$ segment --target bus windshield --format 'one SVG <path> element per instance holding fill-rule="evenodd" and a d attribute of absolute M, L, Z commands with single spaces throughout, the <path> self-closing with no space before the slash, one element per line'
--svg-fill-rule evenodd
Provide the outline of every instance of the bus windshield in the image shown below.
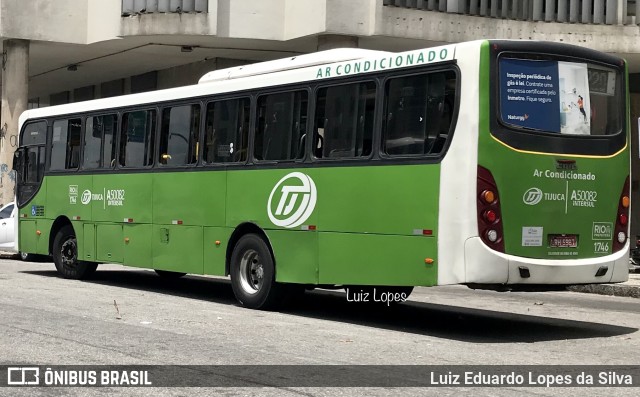
<path fill-rule="evenodd" d="M 507 127 L 562 135 L 589 136 L 615 135 L 621 132 L 623 118 L 619 116 L 624 104 L 621 73 L 617 70 L 596 64 L 577 61 L 567 61 L 538 57 L 536 59 L 507 56 L 501 56 L 498 63 L 500 92 L 499 115 L 502 123 Z"/>

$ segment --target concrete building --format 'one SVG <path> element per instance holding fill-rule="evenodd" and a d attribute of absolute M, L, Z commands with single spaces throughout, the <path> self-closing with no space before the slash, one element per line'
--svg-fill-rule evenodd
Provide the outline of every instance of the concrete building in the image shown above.
<path fill-rule="evenodd" d="M 2 107 L 0 135 L 0 203 L 9 202 L 14 193 L 10 170 L 12 154 L 17 144 L 17 123 L 20 113 L 25 109 L 196 83 L 204 73 L 220 68 L 340 47 L 355 47 L 393 51 L 400 51 L 481 38 L 532 39 L 565 42 L 621 55 L 630 62 L 634 168 L 639 169 L 637 118 L 640 114 L 640 17 L 640 1 L 626 0 L 236 0 L 0 0 L 0 39 L 3 43 L 2 73 Z M 638 198 L 640 179 L 634 175 L 632 189 Z M 634 206 L 640 209 L 640 200 L 634 199 Z"/>

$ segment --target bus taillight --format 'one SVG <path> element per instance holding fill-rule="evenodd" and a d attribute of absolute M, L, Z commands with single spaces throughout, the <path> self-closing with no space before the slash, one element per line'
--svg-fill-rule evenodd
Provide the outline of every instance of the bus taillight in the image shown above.
<path fill-rule="evenodd" d="M 491 248 L 500 252 L 504 252 L 503 228 L 500 207 L 500 202 L 497 185 L 490 171 L 483 167 L 478 166 L 477 187 L 477 207 L 478 229 L 479 235 L 485 244 Z"/>
<path fill-rule="evenodd" d="M 613 238 L 613 252 L 617 252 L 624 248 L 627 238 L 627 232 L 629 220 L 629 208 L 630 204 L 629 191 L 630 186 L 629 177 L 627 177 L 624 184 L 618 204 L 617 221 L 615 224 L 615 230 Z"/>

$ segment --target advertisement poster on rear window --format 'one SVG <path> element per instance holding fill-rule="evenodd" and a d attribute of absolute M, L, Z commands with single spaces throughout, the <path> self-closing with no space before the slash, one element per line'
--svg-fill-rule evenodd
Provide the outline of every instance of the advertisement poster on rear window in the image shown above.
<path fill-rule="evenodd" d="M 501 117 L 503 122 L 517 127 L 548 132 L 575 135 L 590 135 L 590 120 L 591 108 L 590 103 L 588 69 L 587 64 L 567 62 L 530 60 L 503 58 L 500 62 L 500 95 Z"/>

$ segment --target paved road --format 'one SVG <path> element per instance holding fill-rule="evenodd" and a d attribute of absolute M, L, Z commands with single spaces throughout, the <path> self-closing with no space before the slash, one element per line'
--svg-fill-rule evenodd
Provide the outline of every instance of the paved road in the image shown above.
<path fill-rule="evenodd" d="M 525 293 L 503 293 L 471 290 L 462 286 L 418 288 L 407 303 L 391 308 L 346 302 L 343 292 L 313 291 L 281 313 L 254 311 L 237 307 L 228 280 L 190 276 L 170 283 L 160 279 L 154 272 L 102 264 L 92 281 L 82 282 L 58 278 L 52 263 L 25 263 L 3 258 L 0 263 L 0 363 L 73 365 L 84 364 L 304 364 L 501 364 L 506 365 L 611 364 L 640 365 L 640 302 L 636 299 L 569 292 Z M 619 395 L 636 397 L 639 389 L 528 388 L 472 389 L 448 388 L 387 390 L 383 389 L 311 389 L 289 388 L 163 389 L 117 389 L 120 395 L 328 395 L 459 395 L 463 394 L 509 396 L 529 393 L 545 396 Z M 69 389 L 0 389 L 0 395 L 69 395 Z M 73 389 L 73 395 L 111 395 L 115 389 Z"/>

